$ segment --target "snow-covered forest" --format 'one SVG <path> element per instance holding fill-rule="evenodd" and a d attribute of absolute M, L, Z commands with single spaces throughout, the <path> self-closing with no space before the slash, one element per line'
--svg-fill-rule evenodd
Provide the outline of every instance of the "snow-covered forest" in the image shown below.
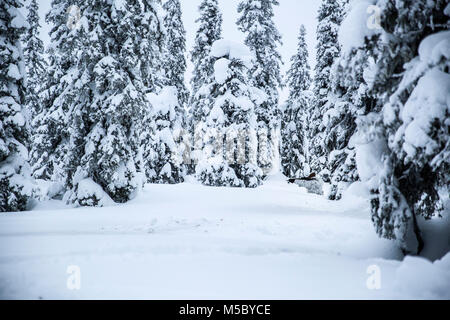
<path fill-rule="evenodd" d="M 194 46 L 188 48 L 181 0 L 0 0 L 0 298 L 49 299 L 53 298 L 256 299 L 450 299 L 450 5 L 448 0 L 318 0 L 317 28 L 311 29 L 300 20 L 288 22 L 297 38 L 296 53 L 286 62 L 279 51 L 285 44 L 274 17 L 283 0 L 241 0 L 231 3 L 238 16 L 234 26 L 244 35 L 244 41 L 223 37 L 224 19 L 218 0 L 198 0 Z M 44 20 L 50 27 L 50 42 L 44 45 L 39 5 L 52 1 Z M 308 47 L 307 34 L 315 34 L 316 48 Z M 69 285 L 75 269 L 75 286 Z"/>

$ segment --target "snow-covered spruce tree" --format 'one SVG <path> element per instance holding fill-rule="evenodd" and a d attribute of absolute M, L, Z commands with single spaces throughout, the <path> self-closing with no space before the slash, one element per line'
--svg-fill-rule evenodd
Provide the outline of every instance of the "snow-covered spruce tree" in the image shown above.
<path fill-rule="evenodd" d="M 279 96 L 278 90 L 282 85 L 282 80 L 280 68 L 282 61 L 281 56 L 278 51 L 277 46 L 282 44 L 280 35 L 273 21 L 274 13 L 273 7 L 279 5 L 278 0 L 242 0 L 238 6 L 238 11 L 241 15 L 237 22 L 240 31 L 246 34 L 245 44 L 249 47 L 254 56 L 255 60 L 254 65 L 249 72 L 249 76 L 251 85 L 265 92 L 268 97 L 267 101 L 258 107 L 257 106 L 256 112 L 258 119 L 258 128 L 260 141 L 258 155 L 258 164 L 266 172 L 270 171 L 278 151 L 274 142 L 274 138 L 275 132 L 280 123 Z"/>
<path fill-rule="evenodd" d="M 281 126 L 282 145 L 281 150 L 281 161 L 283 173 L 289 177 L 301 177 L 310 174 L 306 156 L 307 129 L 307 113 L 309 109 L 310 99 L 309 89 L 311 84 L 310 67 L 308 63 L 308 51 L 305 39 L 306 33 L 305 27 L 302 25 L 300 29 L 297 52 L 291 59 L 291 66 L 287 74 L 287 83 L 289 87 L 289 98 L 283 111 Z"/>
<path fill-rule="evenodd" d="M 206 99 L 206 95 L 199 90 L 213 80 L 214 72 L 214 62 L 210 54 L 211 48 L 214 42 L 221 39 L 222 25 L 223 20 L 217 0 L 203 0 L 199 8 L 200 16 L 196 21 L 200 25 L 196 34 L 194 49 L 191 52 L 191 57 L 194 67 L 193 76 L 191 80 L 191 96 L 188 111 L 188 122 L 189 130 L 193 139 L 192 143 L 197 151 L 201 149 L 202 141 L 205 130 L 204 126 L 209 111 Z M 195 169 L 195 165 L 198 161 L 199 156 L 198 152 L 193 152 L 191 162 L 188 168 L 189 173 L 194 173 Z"/>
<path fill-rule="evenodd" d="M 331 188 L 328 197 L 332 200 L 338 200 L 342 197 L 342 193 L 349 184 L 358 180 L 355 159 L 355 150 L 354 146 L 350 145 L 350 140 L 356 130 L 356 116 L 366 114 L 370 111 L 373 104 L 370 103 L 370 98 L 367 94 L 368 89 L 362 78 L 362 73 L 367 66 L 368 60 L 363 51 L 354 49 L 347 54 L 343 54 L 336 62 L 332 69 L 331 79 L 330 79 L 332 91 L 329 95 L 323 122 L 325 124 L 324 137 L 324 148 L 327 154 L 327 168 L 331 184 Z"/>
<path fill-rule="evenodd" d="M 182 16 L 180 0 L 167 0 L 164 4 L 165 13 L 164 24 L 166 32 L 165 43 L 165 47 L 164 68 L 166 80 L 166 85 L 176 87 L 178 91 L 178 99 L 181 106 L 183 107 L 187 105 L 189 94 L 185 84 L 185 75 L 187 66 L 185 57 L 186 47 L 186 32 L 182 20 Z"/>
<path fill-rule="evenodd" d="M 0 3 L 0 212 L 13 212 L 26 210 L 28 202 L 32 194 L 33 189 L 30 174 L 30 169 L 27 161 L 28 152 L 25 146 L 28 134 L 26 118 L 24 114 L 25 94 L 24 82 L 25 78 L 25 67 L 20 39 L 22 34 L 29 26 L 19 11 L 23 3 L 17 0 L 5 0 Z"/>
<path fill-rule="evenodd" d="M 192 135 L 187 128 L 188 122 L 186 110 L 189 98 L 189 92 L 185 84 L 185 76 L 187 65 L 185 56 L 186 48 L 186 32 L 182 20 L 182 14 L 180 0 L 167 0 L 163 7 L 165 11 L 164 24 L 166 33 L 164 50 L 164 68 L 166 81 L 165 82 L 166 88 L 164 88 L 160 94 L 161 97 L 167 97 L 167 101 L 160 101 L 160 107 L 156 107 L 152 102 L 154 108 L 153 113 L 156 117 L 155 130 L 155 136 L 153 140 L 156 151 L 153 155 L 160 154 L 157 167 L 154 167 L 152 173 L 160 172 L 165 174 L 158 174 L 154 177 L 148 177 L 149 181 L 156 183 L 175 183 L 182 182 L 189 164 L 183 162 L 188 162 L 192 143 Z M 173 101 L 173 88 L 176 88 L 178 100 Z M 181 159 L 181 153 L 189 155 L 185 159 Z"/>
<path fill-rule="evenodd" d="M 375 3 L 381 10 L 380 19 L 380 28 L 374 35 L 371 31 L 359 44 L 372 60 L 365 73 L 364 80 L 369 87 L 369 93 L 374 99 L 375 106 L 372 113 L 358 119 L 356 163 L 360 177 L 372 191 L 372 219 L 379 235 L 385 238 L 395 240 L 404 253 L 420 253 L 426 244 L 421 235 L 418 219 L 430 218 L 439 214 L 443 208 L 443 201 L 448 201 L 449 169 L 449 94 L 450 84 L 448 48 L 450 41 L 448 17 L 444 13 L 450 14 L 447 1 L 404 1 L 391 2 L 379 1 Z"/>
<path fill-rule="evenodd" d="M 128 27 L 138 30 L 138 34 L 133 37 L 140 41 L 139 46 L 142 53 L 140 55 L 135 53 L 139 68 L 141 73 L 144 86 L 147 93 L 156 92 L 160 91 L 166 84 L 167 78 L 164 73 L 165 45 L 166 31 L 164 27 L 164 10 L 161 4 L 161 0 L 151 0 L 135 1 L 127 0 L 130 11 L 135 15 L 134 19 L 130 17 L 121 24 L 126 30 L 126 24 L 135 24 Z M 130 38 L 127 38 L 127 33 L 124 31 L 121 38 L 134 46 L 138 45 L 137 43 L 133 43 Z"/>
<path fill-rule="evenodd" d="M 142 131 L 147 129 L 143 122 L 144 114 L 149 112 L 145 94 L 152 77 L 147 72 L 155 67 L 148 64 L 147 58 L 158 55 L 151 50 L 155 47 L 152 41 L 158 41 L 153 36 L 160 22 L 156 8 L 157 2 L 149 1 L 141 2 L 127 1 L 111 3 L 97 0 L 79 4 L 82 15 L 80 26 L 73 31 L 80 40 L 77 67 L 79 77 L 75 79 L 74 102 L 70 120 L 70 150 L 66 161 L 67 175 L 67 187 L 70 191 L 66 195 L 67 200 L 83 206 L 91 206 L 104 205 L 112 200 L 121 203 L 130 200 L 142 186 L 144 181 L 142 152 L 140 139 Z"/>
<path fill-rule="evenodd" d="M 42 105 L 39 96 L 43 86 L 45 78 L 47 65 L 44 56 L 44 46 L 42 41 L 39 36 L 39 16 L 38 14 L 39 8 L 36 0 L 31 0 L 27 8 L 28 12 L 27 21 L 30 27 L 25 33 L 23 37 L 24 45 L 24 55 L 27 73 L 26 98 L 26 103 L 28 112 L 31 119 L 31 125 L 33 125 L 33 121 L 42 110 Z"/>
<path fill-rule="evenodd" d="M 141 9 L 139 3 L 132 1 L 127 1 L 128 11 L 137 18 L 135 19 L 124 13 L 125 20 L 120 21 L 119 40 L 127 43 L 127 48 L 122 50 L 121 55 L 123 59 L 129 62 L 125 69 L 132 75 L 136 88 L 141 94 L 142 90 L 147 96 L 153 94 L 159 94 L 163 89 L 169 80 L 164 71 L 164 63 L 167 56 L 166 42 L 166 31 L 164 25 L 164 11 L 160 0 L 147 0 L 142 2 Z M 146 179 L 148 182 L 155 177 L 154 156 L 157 152 L 155 148 L 158 137 L 154 108 L 145 96 L 146 100 L 142 117 L 138 122 L 140 127 L 140 137 L 143 162 Z M 129 34 L 130 30 L 136 30 L 131 37 Z M 133 70 L 132 65 L 140 67 Z M 139 89 L 142 84 L 142 89 Z"/>
<path fill-rule="evenodd" d="M 150 183 L 163 183 L 172 184 L 179 183 L 184 181 L 184 166 L 181 147 L 176 138 L 179 136 L 176 134 L 182 132 L 184 122 L 182 106 L 179 104 L 178 91 L 176 87 L 164 87 L 159 94 L 148 94 L 148 99 L 152 106 L 152 111 L 151 116 L 155 122 L 155 126 L 153 130 L 151 154 L 149 154 L 147 173 L 147 181 Z"/>
<path fill-rule="evenodd" d="M 324 107 L 323 123 L 325 127 L 323 140 L 327 158 L 327 170 L 331 183 L 331 187 L 328 197 L 333 200 L 340 200 L 343 192 L 351 184 L 359 180 L 356 164 L 356 153 L 355 146 L 350 142 L 356 131 L 356 120 L 358 116 L 366 115 L 379 109 L 374 98 L 370 92 L 371 87 L 370 72 L 374 62 L 363 45 L 365 39 L 359 39 L 362 43 L 360 47 L 351 45 L 358 39 L 358 35 L 354 35 L 353 31 L 357 24 L 364 24 L 359 30 L 366 30 L 367 42 L 374 40 L 377 34 L 376 27 L 369 29 L 367 27 L 371 3 L 364 1 L 356 1 L 352 3 L 353 9 L 347 15 L 340 28 L 339 41 L 342 47 L 340 57 L 336 59 L 331 69 L 329 92 L 326 105 Z"/>
<path fill-rule="evenodd" d="M 202 183 L 209 186 L 256 187 L 261 184 L 262 171 L 257 167 L 257 139 L 256 132 L 257 120 L 255 110 L 257 105 L 255 96 L 259 90 L 248 85 L 247 68 L 251 66 L 251 56 L 249 51 L 245 46 L 226 40 L 219 40 L 214 43 L 211 54 L 215 61 L 214 67 L 215 73 L 213 82 L 205 86 L 202 91 L 210 93 L 206 94 L 209 112 L 205 122 L 206 132 L 203 138 L 203 157 L 196 168 L 197 177 Z"/>
<path fill-rule="evenodd" d="M 408 1 L 398 1 L 395 6 L 397 19 L 392 32 L 394 39 L 402 39 L 388 43 L 388 49 L 398 53 L 404 59 L 406 71 L 397 89 L 383 109 L 383 124 L 386 128 L 388 139 L 388 146 L 391 151 L 385 163 L 386 166 L 392 165 L 392 176 L 388 167 L 384 172 L 379 189 L 379 203 L 374 202 L 374 209 L 378 206 L 378 212 L 372 216 L 377 225 L 382 227 L 384 235 L 389 235 L 393 225 L 396 239 L 401 241 L 404 251 L 413 253 L 422 251 L 424 245 L 416 219 L 416 215 L 428 218 L 438 214 L 443 208 L 443 200 L 448 199 L 450 182 L 449 171 L 450 154 L 449 143 L 450 77 L 449 73 L 450 57 L 448 50 L 450 43 L 450 35 L 448 31 L 440 31 L 449 29 L 448 17 L 443 14 L 448 1 L 438 1 L 431 3 L 423 0 L 412 3 Z M 417 245 L 408 239 L 408 228 L 395 230 L 397 225 L 406 216 L 411 216 L 412 224 L 409 229 L 413 229 Z M 407 207 L 402 207 L 402 203 L 395 197 L 397 188 L 406 201 Z M 418 47 L 419 57 L 415 57 Z M 390 217 L 385 216 L 391 211 Z"/>
<path fill-rule="evenodd" d="M 310 150 L 310 167 L 313 172 L 320 175 L 325 181 L 329 181 L 329 174 L 326 169 L 327 154 L 324 144 L 324 135 L 325 127 L 323 123 L 323 116 L 326 112 L 326 107 L 328 96 L 330 92 L 330 70 L 335 60 L 339 57 L 340 49 L 338 41 L 338 31 L 342 18 L 343 12 L 340 1 L 332 0 L 322 0 L 318 15 L 317 40 L 317 62 L 315 67 L 314 88 L 314 93 L 315 99 L 312 106 L 309 117 L 310 130 L 309 133 L 310 142 L 309 146 Z"/>
<path fill-rule="evenodd" d="M 53 27 L 50 32 L 51 44 L 48 49 L 49 64 L 42 94 L 42 110 L 33 120 L 33 140 L 30 161 L 32 166 L 33 176 L 38 179 L 58 181 L 62 183 L 66 180 L 64 166 L 64 159 L 67 154 L 67 147 L 69 136 L 68 115 L 72 114 L 73 97 L 75 80 L 79 75 L 77 63 L 76 49 L 80 47 L 80 40 L 75 31 L 79 26 L 80 12 L 75 2 L 66 0 L 52 0 L 51 9 L 46 17 L 47 23 Z"/>
<path fill-rule="evenodd" d="M 117 40 L 126 43 L 120 53 L 121 59 L 127 62 L 123 69 L 130 75 L 134 85 L 139 94 L 145 93 L 143 110 L 142 118 L 137 120 L 141 150 L 137 164 L 142 162 L 147 182 L 155 179 L 155 155 L 158 151 L 157 146 L 158 137 L 156 120 L 153 106 L 147 99 L 147 95 L 157 95 L 171 81 L 177 81 L 172 77 L 179 76 L 174 73 L 169 76 L 165 71 L 168 53 L 166 28 L 164 26 L 164 11 L 160 0 L 146 0 L 140 4 L 133 1 L 128 1 L 122 6 L 118 15 L 127 18 L 122 20 L 117 19 L 118 27 Z M 134 20 L 129 14 L 135 15 Z M 128 34 L 133 31 L 132 37 Z M 182 113 L 177 117 L 183 117 Z M 117 7 L 112 10 L 117 11 Z"/>
<path fill-rule="evenodd" d="M 199 8 L 200 16 L 196 21 L 199 25 L 196 36 L 194 48 L 191 52 L 191 58 L 194 66 L 194 70 L 191 82 L 192 91 L 191 106 L 195 108 L 195 103 L 197 92 L 204 84 L 210 80 L 214 73 L 213 65 L 214 63 L 210 55 L 210 51 L 213 43 L 221 38 L 222 26 L 223 19 L 218 4 L 218 0 L 203 0 Z M 194 119 L 198 119 L 196 115 L 197 110 L 193 110 Z"/>

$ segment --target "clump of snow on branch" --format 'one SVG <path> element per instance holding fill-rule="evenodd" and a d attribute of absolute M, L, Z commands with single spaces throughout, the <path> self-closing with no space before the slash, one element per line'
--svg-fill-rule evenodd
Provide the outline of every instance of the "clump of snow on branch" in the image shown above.
<path fill-rule="evenodd" d="M 223 39 L 216 41 L 213 45 L 211 49 L 211 56 L 216 58 L 227 57 L 231 60 L 236 59 L 241 60 L 247 67 L 251 67 L 253 57 L 249 49 L 245 46 L 240 43 L 230 40 Z"/>

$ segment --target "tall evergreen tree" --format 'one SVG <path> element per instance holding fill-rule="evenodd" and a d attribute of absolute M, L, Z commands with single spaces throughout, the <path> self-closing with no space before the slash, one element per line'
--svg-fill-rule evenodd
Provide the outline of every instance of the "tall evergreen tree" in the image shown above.
<path fill-rule="evenodd" d="M 47 65 L 44 59 L 44 46 L 42 41 L 39 36 L 39 28 L 40 28 L 38 11 L 40 11 L 36 0 L 31 0 L 27 8 L 28 12 L 27 21 L 29 23 L 30 27 L 25 33 L 23 38 L 25 46 L 24 47 L 24 52 L 27 74 L 27 85 L 26 100 L 27 108 L 32 120 L 36 118 L 36 117 L 42 110 L 42 105 L 39 96 L 43 86 L 43 81 L 45 78 Z"/>
<path fill-rule="evenodd" d="M 143 0 L 141 4 L 131 1 L 129 4 L 131 13 L 135 14 L 135 19 L 130 17 L 123 23 L 128 23 L 130 28 L 138 30 L 138 34 L 134 37 L 140 41 L 139 45 L 141 52 L 148 55 L 145 60 L 141 55 L 136 55 L 140 72 L 142 73 L 142 78 L 146 93 L 156 92 L 160 91 L 165 85 L 167 78 L 164 73 L 164 66 L 165 57 L 164 50 L 166 43 L 166 34 L 164 26 L 163 11 L 161 0 Z M 124 39 L 128 36 L 125 31 L 121 37 Z M 133 43 L 133 46 L 137 46 L 137 43 Z M 136 20 L 141 19 L 142 21 Z"/>
<path fill-rule="evenodd" d="M 289 98 L 284 108 L 281 125 L 282 146 L 281 151 L 281 160 L 283 173 L 289 177 L 299 177 L 308 175 L 310 170 L 307 161 L 307 113 L 310 107 L 310 102 L 311 96 L 309 91 L 311 84 L 310 67 L 308 61 L 308 50 L 305 38 L 306 36 L 306 28 L 302 25 L 300 29 L 297 52 L 291 59 L 291 66 L 287 74 L 287 83 L 289 87 Z"/>
<path fill-rule="evenodd" d="M 336 61 L 332 69 L 331 80 L 331 91 L 328 97 L 327 109 L 325 113 L 323 122 L 325 126 L 324 135 L 324 147 L 327 154 L 327 167 L 331 184 L 331 188 L 328 197 L 332 200 L 339 200 L 342 196 L 343 191 L 352 183 L 359 180 L 356 165 L 356 157 L 355 146 L 350 143 L 355 133 L 357 127 L 356 122 L 358 116 L 366 115 L 371 112 L 378 110 L 374 98 L 370 93 L 370 87 L 364 79 L 368 75 L 368 71 L 372 66 L 373 60 L 368 56 L 366 51 L 359 48 L 354 48 L 346 52 L 342 52 L 342 55 Z"/>
<path fill-rule="evenodd" d="M 186 47 L 186 32 L 182 20 L 182 16 L 180 0 L 167 0 L 164 4 L 165 13 L 164 24 L 166 32 L 165 42 L 166 54 L 164 60 L 164 65 L 165 75 L 167 79 L 166 85 L 176 87 L 178 91 L 179 104 L 183 107 L 187 105 L 189 94 L 185 84 L 185 75 L 187 66 L 185 57 Z"/>
<path fill-rule="evenodd" d="M 444 48 L 449 44 L 448 28 L 450 19 L 443 14 L 448 1 L 433 2 L 400 0 L 395 2 L 377 1 L 376 5 L 381 9 L 379 30 L 366 30 L 366 35 L 339 65 L 343 68 L 339 78 L 346 79 L 339 83 L 349 94 L 340 94 L 341 103 L 356 109 L 348 114 L 358 114 L 357 122 L 358 128 L 353 138 L 357 146 L 355 160 L 361 180 L 365 182 L 372 192 L 372 219 L 380 237 L 395 240 L 405 253 L 420 253 L 426 244 L 421 234 L 418 219 L 428 219 L 439 214 L 443 208 L 443 201 L 448 198 L 449 173 L 448 122 L 448 94 L 450 86 L 449 58 Z M 349 14 L 349 26 L 343 32 L 354 30 L 359 21 Z M 354 10 L 364 10 L 368 8 L 355 6 Z M 355 16 L 360 17 L 360 11 Z"/>
<path fill-rule="evenodd" d="M 265 92 L 268 97 L 266 102 L 259 106 L 256 110 L 260 135 L 260 140 L 258 156 L 259 165 L 266 170 L 270 170 L 276 156 L 277 151 L 274 142 L 274 129 L 279 128 L 280 119 L 279 100 L 279 95 L 278 91 L 282 84 L 282 79 L 280 69 L 282 62 L 281 56 L 277 50 L 277 46 L 282 44 L 281 40 L 281 36 L 276 27 L 273 20 L 274 14 L 274 6 L 280 5 L 278 0 L 242 0 L 238 6 L 238 11 L 241 15 L 237 22 L 239 29 L 246 34 L 245 44 L 249 47 L 255 57 L 255 62 L 249 74 L 251 85 Z"/>
<path fill-rule="evenodd" d="M 0 3 L 0 212 L 24 211 L 32 194 L 32 185 L 30 177 L 30 169 L 27 161 L 28 155 L 26 144 L 28 133 L 26 118 L 24 114 L 25 96 L 24 82 L 26 73 L 20 37 L 29 26 L 19 11 L 22 6 L 21 2 L 17 0 L 5 0 Z"/>
<path fill-rule="evenodd" d="M 83 5 L 82 11 L 87 20 L 87 26 L 80 27 L 80 36 L 83 40 L 83 55 L 78 67 L 83 81 L 77 92 L 77 98 L 80 102 L 75 106 L 74 116 L 71 120 L 71 151 L 68 158 L 68 186 L 71 190 L 70 200 L 82 205 L 98 205 L 99 197 L 98 192 L 87 192 L 83 190 L 86 180 L 93 180 L 114 202 L 125 202 L 132 198 L 141 187 L 144 181 L 144 168 L 142 148 L 148 146 L 141 144 L 142 133 L 148 130 L 148 123 L 143 121 L 151 111 L 151 106 L 146 99 L 145 92 L 156 90 L 160 78 L 151 71 L 161 69 L 161 65 L 154 65 L 155 61 L 161 61 L 163 38 L 160 34 L 162 22 L 159 18 L 159 1 L 151 0 L 139 3 L 131 0 L 111 4 L 99 0 Z M 108 42 L 104 41 L 107 35 L 114 35 Z M 111 19 L 104 18 L 105 12 Z"/>
<path fill-rule="evenodd" d="M 44 135 L 56 140 L 59 155 L 63 149 L 63 175 L 68 191 L 66 199 L 79 205 L 102 205 L 112 199 L 116 202 L 124 202 L 132 198 L 143 184 L 143 155 L 141 142 L 142 132 L 147 129 L 143 119 L 151 110 L 145 96 L 146 91 L 155 90 L 161 77 L 152 71 L 162 67 L 154 65 L 156 59 L 161 59 L 162 48 L 161 23 L 159 19 L 159 1 L 146 1 L 139 3 L 132 1 L 109 3 L 100 0 L 77 3 L 81 19 L 69 25 L 64 13 L 69 11 L 68 1 L 55 0 L 48 18 L 54 23 L 52 34 L 56 41 L 57 46 L 53 48 L 52 77 L 56 74 L 61 81 L 54 83 L 50 81 L 47 93 L 49 106 L 44 118 L 42 128 Z"/>
<path fill-rule="evenodd" d="M 164 68 L 166 80 L 165 83 L 166 86 L 159 95 L 151 94 L 154 99 L 152 116 L 155 117 L 154 135 L 152 139 L 154 145 L 152 154 L 153 158 L 153 164 L 148 166 L 148 171 L 147 180 L 153 183 L 177 183 L 184 181 L 185 169 L 189 167 L 187 163 L 183 163 L 189 159 L 181 159 L 181 147 L 188 149 L 186 152 L 190 152 L 192 138 L 186 127 L 188 123 L 186 111 L 189 98 L 189 92 L 185 84 L 185 74 L 187 67 L 185 55 L 186 49 L 186 32 L 182 20 L 182 14 L 180 0 L 167 0 L 163 7 L 165 11 L 164 24 L 166 33 L 165 42 Z M 173 89 L 175 87 L 177 99 L 173 100 Z M 161 102 L 161 98 L 167 100 Z M 158 106 L 155 109 L 155 102 Z"/>
<path fill-rule="evenodd" d="M 199 25 L 196 35 L 194 48 L 191 53 L 192 61 L 194 68 L 193 76 L 191 81 L 192 95 L 191 104 L 196 102 L 195 96 L 200 88 L 212 77 L 214 71 L 213 68 L 213 62 L 210 53 L 211 48 L 213 43 L 221 38 L 223 18 L 218 5 L 218 0 L 203 0 L 199 7 L 200 16 L 196 21 Z M 195 119 L 196 110 L 193 110 Z"/>
<path fill-rule="evenodd" d="M 251 60 L 249 51 L 241 45 L 225 40 L 220 40 L 214 43 L 212 50 L 212 56 L 216 60 L 214 66 L 215 71 L 214 80 L 203 88 L 200 92 L 204 92 L 207 105 L 209 111 L 205 123 L 206 128 L 202 147 L 203 157 L 196 169 L 197 176 L 203 184 L 211 186 L 254 187 L 260 186 L 262 171 L 257 167 L 256 156 L 257 148 L 256 125 L 256 117 L 255 110 L 256 106 L 254 94 L 256 89 L 248 85 L 247 69 Z"/>
<path fill-rule="evenodd" d="M 320 174 L 325 181 L 329 181 L 329 174 L 326 169 L 327 156 L 325 147 L 323 143 L 325 127 L 323 121 L 323 116 L 327 110 L 327 99 L 330 92 L 330 70 L 335 60 L 339 57 L 340 49 L 338 41 L 338 32 L 343 13 L 341 2 L 333 0 L 322 0 L 318 15 L 317 40 L 317 62 L 315 67 L 314 88 L 315 101 L 309 116 L 310 129 L 309 133 L 310 143 L 310 165 L 313 172 Z"/>
<path fill-rule="evenodd" d="M 139 21 L 132 22 L 137 30 L 144 29 L 144 34 L 137 33 L 136 40 L 142 43 L 140 50 L 145 54 L 139 55 L 135 49 L 129 54 L 139 61 L 141 68 L 141 77 L 147 97 L 157 97 L 167 91 L 167 86 L 172 86 L 178 90 L 177 96 L 183 101 L 186 97 L 184 78 L 185 65 L 184 54 L 184 31 L 181 19 L 180 5 L 170 0 L 161 7 L 161 0 L 148 0 L 142 13 L 138 8 L 134 9 L 144 22 L 140 25 Z M 182 181 L 182 175 L 178 171 L 182 168 L 172 167 L 173 176 L 166 174 L 160 176 L 161 170 L 167 162 L 167 154 L 172 151 L 160 139 L 161 131 L 166 132 L 165 127 L 174 129 L 185 120 L 185 114 L 184 109 L 180 102 L 175 103 L 167 102 L 162 108 L 158 99 L 147 100 L 142 121 L 142 129 L 140 135 L 144 168 L 147 182 L 170 183 Z M 175 108 L 168 113 L 161 114 L 159 111 L 172 107 Z M 170 123 L 165 121 L 170 113 Z M 165 10 L 165 16 L 159 14 Z M 177 112 L 174 119 L 173 112 Z M 149 59 L 144 59 L 146 54 Z M 153 105 L 154 101 L 159 105 Z M 126 36 L 126 31 L 122 34 Z"/>
<path fill-rule="evenodd" d="M 193 76 L 191 80 L 191 95 L 190 104 L 188 112 L 189 120 L 189 130 L 193 139 L 192 144 L 197 149 L 201 149 L 201 143 L 204 133 L 206 118 L 209 111 L 205 95 L 199 90 L 213 80 L 214 70 L 214 62 L 210 54 L 213 43 L 221 38 L 223 18 L 217 0 L 203 0 L 199 8 L 200 16 L 196 21 L 199 25 L 195 40 L 195 44 L 191 54 L 192 62 L 194 66 Z M 191 159 L 192 163 L 188 166 L 189 173 L 193 173 L 199 156 L 198 152 L 193 152 Z"/>
<path fill-rule="evenodd" d="M 42 94 L 42 101 L 43 110 L 34 118 L 34 132 L 32 150 L 30 156 L 34 178 L 63 182 L 66 181 L 64 159 L 67 154 L 67 144 L 69 137 L 68 115 L 72 114 L 73 95 L 75 80 L 78 76 L 77 61 L 75 50 L 81 46 L 79 37 L 75 31 L 79 27 L 80 12 L 75 2 L 64 0 L 52 0 L 51 9 L 46 16 L 46 22 L 52 26 L 50 33 L 51 43 L 48 49 L 49 64 L 44 88 Z"/>
<path fill-rule="evenodd" d="M 182 156 L 181 144 L 179 140 L 180 136 L 183 132 L 184 118 L 184 111 L 179 102 L 177 87 L 164 87 L 158 95 L 153 93 L 148 95 L 148 99 L 152 105 L 152 111 L 150 115 L 155 121 L 155 125 L 152 129 L 152 146 L 150 154 L 148 156 L 146 168 L 147 174 L 147 181 L 150 183 L 162 183 L 173 184 L 183 182 L 185 173 L 185 167 Z"/>
<path fill-rule="evenodd" d="M 431 3 L 425 0 L 413 1 L 402 0 L 395 3 L 379 3 L 382 9 L 382 27 L 388 34 L 393 36 L 383 49 L 380 71 L 384 73 L 379 75 L 381 79 L 391 78 L 389 86 L 396 82 L 390 90 L 381 86 L 376 88 L 377 95 L 382 99 L 386 92 L 391 93 L 382 110 L 383 120 L 378 123 L 386 134 L 388 150 L 384 163 L 384 169 L 380 177 L 380 184 L 375 193 L 378 197 L 373 202 L 373 220 L 380 235 L 397 240 L 404 252 L 420 253 L 425 245 L 415 216 L 421 216 L 427 219 L 439 214 L 443 207 L 443 201 L 449 194 L 449 114 L 449 104 L 448 93 L 450 89 L 449 56 L 445 49 L 435 51 L 433 55 L 426 53 L 442 45 L 449 47 L 449 33 L 444 31 L 449 29 L 449 19 L 443 13 L 449 1 L 442 0 Z M 401 79 L 396 79 L 395 75 L 400 68 L 405 68 L 406 72 Z M 447 94 L 446 103 L 440 96 Z M 412 232 L 416 241 L 410 240 Z"/>

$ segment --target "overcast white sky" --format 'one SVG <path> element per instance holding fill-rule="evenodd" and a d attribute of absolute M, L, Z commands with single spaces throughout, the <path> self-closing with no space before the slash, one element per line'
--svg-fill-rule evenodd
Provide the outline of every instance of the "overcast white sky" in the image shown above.
<path fill-rule="evenodd" d="M 283 37 L 283 46 L 279 48 L 285 64 L 283 67 L 283 75 L 289 66 L 290 57 L 296 52 L 297 40 L 300 25 L 304 24 L 308 32 L 307 42 L 309 47 L 311 68 L 314 65 L 316 40 L 315 39 L 315 32 L 317 24 L 317 13 L 321 0 L 279 0 L 281 6 L 275 7 L 275 22 L 279 30 Z M 225 38 L 243 42 L 244 36 L 237 30 L 236 23 L 238 17 L 237 6 L 240 0 L 219 0 L 224 19 L 223 28 L 223 37 Z M 183 12 L 183 18 L 187 34 L 187 47 L 190 52 L 194 41 L 197 28 L 195 21 L 198 17 L 198 6 L 202 0 L 181 0 Z M 41 37 L 47 45 L 49 41 L 48 33 L 50 27 L 45 24 L 44 16 L 50 9 L 51 0 L 39 0 L 42 30 Z M 191 76 L 192 67 L 189 61 L 188 72 L 186 76 L 188 82 Z M 286 97 L 284 92 L 283 97 Z"/>

